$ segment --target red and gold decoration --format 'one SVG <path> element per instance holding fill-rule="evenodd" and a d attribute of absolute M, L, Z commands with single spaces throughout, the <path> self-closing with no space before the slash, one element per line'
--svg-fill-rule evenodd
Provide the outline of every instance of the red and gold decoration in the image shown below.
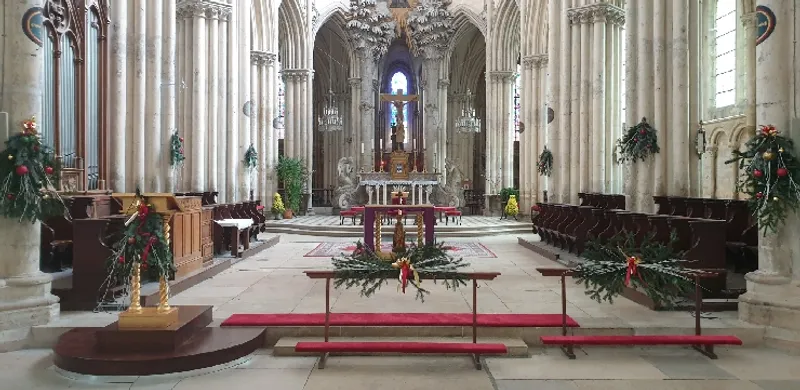
<path fill-rule="evenodd" d="M 0 214 L 6 218 L 30 222 L 43 221 L 50 217 L 64 215 L 66 208 L 56 189 L 60 174 L 60 165 L 56 159 L 54 151 L 42 143 L 35 118 L 23 122 L 21 131 L 10 136 L 5 143 L 6 148 L 0 154 L 0 200 Z"/>
<path fill-rule="evenodd" d="M 669 307 L 675 304 L 678 299 L 687 297 L 695 288 L 693 275 L 701 272 L 683 267 L 682 253 L 675 253 L 672 249 L 677 238 L 673 233 L 671 243 L 667 245 L 652 241 L 651 237 L 647 237 L 637 244 L 634 234 L 621 233 L 606 241 L 596 239 L 588 242 L 582 257 L 584 261 L 574 269 L 574 276 L 578 284 L 583 284 L 588 295 L 597 302 L 607 301 L 613 303 L 613 299 L 622 293 L 625 288 L 633 288 L 643 291 L 657 306 Z"/>
<path fill-rule="evenodd" d="M 109 274 L 108 283 L 128 286 L 131 298 L 131 303 L 127 311 L 121 314 L 119 323 L 121 327 L 164 328 L 177 320 L 177 309 L 170 307 L 168 302 L 169 292 L 168 279 L 175 271 L 169 237 L 169 220 L 172 214 L 159 214 L 153 204 L 137 190 L 136 197 L 128 213 L 130 217 L 126 220 L 122 237 L 114 244 L 114 254 L 106 261 Z M 155 308 L 145 308 L 140 305 L 142 274 L 148 279 L 159 281 L 159 306 Z"/>
<path fill-rule="evenodd" d="M 425 295 L 431 293 L 422 287 L 421 279 L 427 278 L 442 282 L 447 289 L 456 289 L 466 285 L 466 278 L 461 271 L 470 265 L 461 258 L 456 259 L 448 254 L 448 247 L 442 243 L 431 244 L 427 245 L 423 244 L 423 229 L 422 216 L 417 214 L 417 244 L 406 242 L 405 230 L 402 225 L 403 214 L 398 212 L 393 241 L 392 253 L 384 253 L 372 250 L 360 242 L 356 243 L 352 253 L 340 258 L 333 258 L 332 262 L 336 272 L 334 287 L 359 288 L 362 296 L 368 297 L 375 293 L 389 279 L 399 279 L 398 290 L 404 293 L 409 286 L 416 288 L 416 297 L 424 302 Z M 375 218 L 375 248 L 381 248 L 381 218 Z"/>
<path fill-rule="evenodd" d="M 646 118 L 642 118 L 642 121 L 636 125 L 629 128 L 625 133 L 617 142 L 614 152 L 617 163 L 634 163 L 638 161 L 643 161 L 652 155 L 660 152 L 656 130 L 647 122 Z"/>
<path fill-rule="evenodd" d="M 764 235 L 768 232 L 775 232 L 784 221 L 790 212 L 796 211 L 800 205 L 800 186 L 795 182 L 794 178 L 800 177 L 800 163 L 794 153 L 793 141 L 787 137 L 782 136 L 774 126 L 768 125 L 759 127 L 755 136 L 747 142 L 744 151 L 734 151 L 734 157 L 725 163 L 738 163 L 742 174 L 737 184 L 737 191 L 747 193 L 750 197 L 749 205 L 752 212 L 757 218 L 760 228 Z"/>

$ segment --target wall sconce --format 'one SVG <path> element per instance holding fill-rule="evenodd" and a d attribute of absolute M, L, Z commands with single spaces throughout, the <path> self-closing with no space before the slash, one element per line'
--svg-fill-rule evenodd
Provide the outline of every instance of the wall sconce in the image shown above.
<path fill-rule="evenodd" d="M 697 132 L 696 139 L 696 152 L 699 158 L 702 158 L 702 156 L 705 152 L 706 147 L 707 143 L 706 138 L 706 134 L 703 128 L 703 123 L 701 120 L 699 123 L 699 128 Z"/>

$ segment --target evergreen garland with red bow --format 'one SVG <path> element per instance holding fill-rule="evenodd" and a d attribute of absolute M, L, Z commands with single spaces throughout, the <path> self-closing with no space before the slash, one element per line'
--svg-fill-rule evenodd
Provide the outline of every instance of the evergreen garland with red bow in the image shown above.
<path fill-rule="evenodd" d="M 669 307 L 675 304 L 678 299 L 687 297 L 695 288 L 693 275 L 701 271 L 686 268 L 682 265 L 687 261 L 681 259 L 683 254 L 673 250 L 677 237 L 673 232 L 670 243 L 666 245 L 653 241 L 651 237 L 645 237 L 640 245 L 636 245 L 635 235 L 628 233 L 620 233 L 605 242 L 595 239 L 588 242 L 582 256 L 584 261 L 573 269 L 573 275 L 578 284 L 583 284 L 587 294 L 594 300 L 601 303 L 605 301 L 612 303 L 614 298 L 622 293 L 626 287 L 642 290 L 659 307 Z"/>
<path fill-rule="evenodd" d="M 617 144 L 614 151 L 616 161 L 619 163 L 634 163 L 640 160 L 644 161 L 653 154 L 660 152 L 656 130 L 647 122 L 646 118 L 642 118 L 641 122 L 636 125 L 629 128 L 621 138 L 617 140 Z"/>
<path fill-rule="evenodd" d="M 734 157 L 725 163 L 734 163 L 738 162 L 742 175 L 736 186 L 737 191 L 746 193 L 750 196 L 749 205 L 752 212 L 757 218 L 759 227 L 764 233 L 776 231 L 777 227 L 782 224 L 789 213 L 800 208 L 800 185 L 793 180 L 800 177 L 800 162 L 794 154 L 794 146 L 792 140 L 781 135 L 773 125 L 759 127 L 755 136 L 747 142 L 745 151 L 733 151 Z"/>
<path fill-rule="evenodd" d="M 56 186 L 59 181 L 60 167 L 55 158 L 54 150 L 43 144 L 38 132 L 36 122 L 33 118 L 22 123 L 22 130 L 18 133 L 11 135 L 5 143 L 6 149 L 0 152 L 0 215 L 6 218 L 29 222 L 42 221 L 54 216 L 64 215 L 66 208 L 62 200 L 56 192 Z"/>
<path fill-rule="evenodd" d="M 455 290 L 466 285 L 466 276 L 461 271 L 470 265 L 462 259 L 455 259 L 447 253 L 448 247 L 441 243 L 419 246 L 411 244 L 393 253 L 395 260 L 387 260 L 379 256 L 361 243 L 357 241 L 356 248 L 352 254 L 332 259 L 335 270 L 334 288 L 344 287 L 346 289 L 358 287 L 362 296 L 369 297 L 377 291 L 389 280 L 398 280 L 398 288 L 403 294 L 409 286 L 416 289 L 416 298 L 424 302 L 425 295 L 431 293 L 418 282 L 418 278 L 433 277 L 433 285 L 438 281 L 442 281 L 446 288 Z"/>
<path fill-rule="evenodd" d="M 179 136 L 176 130 L 171 137 L 170 146 L 170 165 L 174 167 L 177 166 L 181 166 L 186 158 L 185 157 L 183 146 L 184 140 L 183 138 Z"/>
<path fill-rule="evenodd" d="M 114 253 L 107 261 L 107 268 L 114 283 L 125 285 L 130 282 L 134 263 L 139 263 L 142 274 L 148 276 L 152 280 L 157 280 L 162 276 L 170 276 L 175 270 L 172 253 L 164 237 L 163 218 L 145 198 L 140 196 L 137 189 L 137 196 L 138 202 L 134 204 L 136 208 L 135 213 L 127 220 L 122 236 L 114 246 Z"/>

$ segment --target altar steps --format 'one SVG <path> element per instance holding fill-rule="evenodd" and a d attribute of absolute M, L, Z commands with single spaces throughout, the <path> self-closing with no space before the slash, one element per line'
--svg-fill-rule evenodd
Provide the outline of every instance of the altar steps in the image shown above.
<path fill-rule="evenodd" d="M 346 220 L 344 225 L 340 225 L 339 216 L 319 216 L 315 217 L 303 217 L 291 220 L 270 221 L 266 222 L 266 232 L 272 234 L 293 234 L 313 236 L 358 238 L 363 237 L 363 226 L 351 224 L 350 220 Z M 514 235 L 529 234 L 532 230 L 532 224 L 528 222 L 502 221 L 497 218 L 464 216 L 462 224 L 458 225 L 451 222 L 447 225 L 443 222 L 439 222 L 435 227 L 436 237 L 473 237 L 510 234 Z M 394 230 L 394 225 L 384 225 L 382 229 L 382 236 L 391 237 Z M 409 219 L 409 225 L 413 222 Z"/>

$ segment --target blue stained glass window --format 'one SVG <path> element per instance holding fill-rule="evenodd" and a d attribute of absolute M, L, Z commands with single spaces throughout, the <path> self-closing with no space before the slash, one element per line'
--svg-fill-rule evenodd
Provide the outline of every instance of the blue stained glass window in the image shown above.
<path fill-rule="evenodd" d="M 403 94 L 409 94 L 409 83 L 408 78 L 402 71 L 398 71 L 393 74 L 390 81 L 392 94 L 398 94 L 402 90 Z M 403 113 L 405 132 L 405 139 L 399 142 L 407 142 L 410 130 L 408 124 L 409 118 L 408 109 L 408 104 L 406 104 L 403 109 Z M 395 106 L 391 104 L 390 116 L 389 120 L 390 124 L 394 124 L 396 121 L 397 110 Z"/>

